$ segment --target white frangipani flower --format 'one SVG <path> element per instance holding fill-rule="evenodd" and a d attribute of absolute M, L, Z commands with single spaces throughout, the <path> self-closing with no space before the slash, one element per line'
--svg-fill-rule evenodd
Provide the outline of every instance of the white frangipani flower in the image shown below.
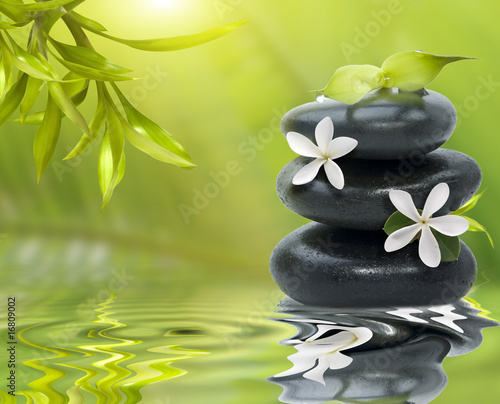
<path fill-rule="evenodd" d="M 305 340 L 291 340 L 288 342 L 298 344 L 294 346 L 298 352 L 287 357 L 293 364 L 292 368 L 284 372 L 275 375 L 275 377 L 282 377 L 299 374 L 304 372 L 303 377 L 325 385 L 324 376 L 325 371 L 329 369 L 340 369 L 349 366 L 354 359 L 339 352 L 364 344 L 372 338 L 373 332 L 369 329 L 365 327 L 349 327 L 336 325 L 332 324 L 316 324 L 318 332 Z M 337 329 L 339 332 L 331 336 L 320 338 L 326 333 Z"/>
<path fill-rule="evenodd" d="M 303 135 L 296 132 L 288 132 L 286 138 L 291 149 L 298 154 L 307 157 L 314 157 L 314 160 L 299 170 L 295 175 L 292 181 L 293 185 L 300 185 L 308 183 L 314 179 L 323 165 L 328 179 L 335 188 L 340 189 L 344 188 L 344 177 L 340 168 L 333 160 L 341 157 L 352 151 L 358 144 L 357 140 L 349 137 L 340 137 L 333 139 L 334 128 L 333 123 L 330 117 L 326 117 L 317 124 L 315 131 L 315 137 L 317 145 Z"/>
<path fill-rule="evenodd" d="M 415 224 L 400 229 L 389 235 L 385 243 L 384 247 L 387 252 L 392 252 L 400 249 L 408 245 L 419 232 L 421 232 L 419 243 L 419 255 L 424 264 L 430 267 L 437 267 L 441 260 L 441 254 L 438 243 L 431 230 L 433 228 L 440 233 L 449 236 L 457 236 L 468 230 L 469 224 L 465 218 L 456 215 L 452 215 L 437 217 L 431 217 L 434 213 L 444 206 L 449 196 L 450 191 L 447 183 L 438 183 L 431 191 L 426 201 L 421 216 L 418 212 L 409 193 L 401 190 L 396 190 L 390 191 L 389 196 L 393 204 L 397 210 L 407 217 L 416 222 Z"/>

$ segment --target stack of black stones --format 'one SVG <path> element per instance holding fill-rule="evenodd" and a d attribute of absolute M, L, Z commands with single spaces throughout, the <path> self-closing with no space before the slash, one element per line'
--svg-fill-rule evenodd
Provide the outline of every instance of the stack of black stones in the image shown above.
<path fill-rule="evenodd" d="M 447 202 L 434 216 L 446 215 L 458 209 L 475 194 L 481 184 L 481 169 L 472 158 L 460 152 L 438 148 L 451 136 L 456 124 L 456 112 L 451 102 L 441 94 L 423 89 L 416 92 L 406 92 L 391 88 L 384 88 L 368 94 L 353 106 L 329 99 L 308 103 L 289 111 L 282 120 L 281 128 L 285 135 L 291 131 L 300 133 L 315 143 L 314 133 L 316 125 L 325 117 L 330 117 L 334 125 L 334 137 L 345 136 L 357 139 L 358 145 L 351 153 L 335 161 L 340 167 L 345 177 L 345 187 L 339 191 L 329 183 L 323 168 L 312 182 L 301 185 L 292 185 L 292 177 L 312 159 L 300 156 L 289 163 L 280 171 L 277 180 L 277 192 L 282 202 L 292 211 L 314 221 L 298 229 L 284 238 L 273 251 L 270 264 L 272 276 L 282 291 L 298 302 L 311 305 L 333 307 L 363 307 L 437 305 L 455 302 L 470 290 L 476 278 L 476 261 L 469 248 L 461 241 L 461 250 L 458 260 L 442 263 L 436 268 L 427 267 L 419 258 L 418 241 L 390 254 L 383 249 L 387 236 L 383 230 L 385 222 L 396 210 L 389 198 L 389 191 L 396 189 L 406 191 L 411 194 L 416 207 L 422 209 L 428 194 L 435 185 L 444 182 L 450 186 L 450 196 Z"/>

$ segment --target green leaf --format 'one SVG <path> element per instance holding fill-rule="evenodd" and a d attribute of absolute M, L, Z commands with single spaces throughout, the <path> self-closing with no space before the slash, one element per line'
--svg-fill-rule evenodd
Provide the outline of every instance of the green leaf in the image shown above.
<path fill-rule="evenodd" d="M 494 248 L 494 244 L 493 240 L 491 236 L 483 225 L 479 224 L 476 220 L 473 219 L 468 217 L 462 216 L 464 218 L 469 222 L 469 227 L 468 231 L 477 232 L 482 232 L 486 233 L 487 236 L 493 248 Z"/>
<path fill-rule="evenodd" d="M 42 80 L 29 76 L 26 89 L 25 94 L 20 106 L 20 122 L 23 123 L 26 118 L 39 95 L 40 88 L 44 82 Z"/>
<path fill-rule="evenodd" d="M 41 111 L 35 114 L 29 115 L 28 115 L 22 123 L 24 124 L 35 125 L 41 125 L 45 115 L 45 111 Z M 14 122 L 21 123 L 21 119 L 15 119 L 11 121 Z"/>
<path fill-rule="evenodd" d="M 19 24 L 24 25 L 30 22 L 31 17 L 29 13 L 20 9 L 15 6 L 17 5 L 12 3 L 22 4 L 22 2 L 7 2 L 5 1 L 0 3 L 0 12 L 4 13 L 7 16 L 11 19 L 15 21 Z"/>
<path fill-rule="evenodd" d="M 438 75 L 444 66 L 450 63 L 462 60 L 471 60 L 476 58 L 456 56 L 444 56 L 436 55 L 419 51 L 407 51 L 395 54 L 387 58 L 384 62 L 381 67 L 384 72 L 387 79 L 384 84 L 385 87 L 395 87 L 407 91 L 414 91 L 423 88 L 432 82 Z"/>
<path fill-rule="evenodd" d="M 89 80 L 82 77 L 72 72 L 68 72 L 63 79 L 62 86 L 64 90 L 72 100 L 75 105 L 76 106 L 80 105 L 84 100 L 88 92 Z"/>
<path fill-rule="evenodd" d="M 485 191 L 484 191 L 479 194 L 477 194 L 474 196 L 457 210 L 449 214 L 456 215 L 460 215 L 472 209 L 477 203 L 480 198 L 481 198 Z"/>
<path fill-rule="evenodd" d="M 80 46 L 74 46 L 65 44 L 57 41 L 47 35 L 50 42 L 65 61 L 99 71 L 112 74 L 121 74 L 131 72 L 131 70 L 118 65 L 110 61 L 92 49 Z"/>
<path fill-rule="evenodd" d="M 39 58 L 31 54 L 24 50 L 7 34 L 13 49 L 12 60 L 13 64 L 20 70 L 31 76 L 42 80 L 49 81 L 54 81 L 57 80 L 53 77 L 51 72 L 47 69 L 46 64 L 42 62 Z M 7 44 L 0 35 L 0 39 L 3 46 L 7 47 Z M 44 57 L 40 55 L 40 57 Z"/>
<path fill-rule="evenodd" d="M 99 158 L 98 170 L 99 182 L 103 199 L 101 213 L 107 205 L 112 195 L 114 190 L 121 180 L 124 174 L 125 168 L 124 141 L 123 131 L 119 121 L 112 108 L 107 107 L 107 129 L 103 138 Z"/>
<path fill-rule="evenodd" d="M 441 261 L 446 262 L 454 261 L 459 258 L 460 250 L 460 240 L 458 236 L 451 237 L 443 234 L 431 228 L 431 230 L 437 241 L 438 242 L 441 254 Z"/>
<path fill-rule="evenodd" d="M 177 165 L 184 168 L 191 168 L 195 167 L 194 163 L 189 155 L 182 145 L 169 133 L 143 115 L 132 106 L 121 92 L 116 85 L 112 83 L 113 88 L 118 96 L 123 107 L 130 125 L 135 131 L 126 130 L 127 136 L 133 145 L 140 150 L 161 161 Z M 123 127 L 127 130 L 127 125 Z"/>
<path fill-rule="evenodd" d="M 4 100 L 0 106 L 0 126 L 13 114 L 20 104 L 24 96 L 26 89 L 28 78 L 27 74 L 22 74 L 18 80 L 11 88 L 7 93 Z"/>
<path fill-rule="evenodd" d="M 90 130 L 85 119 L 78 110 L 71 99 L 68 95 L 64 90 L 61 83 L 55 82 L 49 82 L 48 85 L 49 91 L 53 98 L 56 103 L 59 107 L 70 120 L 83 130 L 83 132 L 90 135 Z"/>
<path fill-rule="evenodd" d="M 348 104 L 352 104 L 358 101 L 367 93 L 375 89 L 382 87 L 385 78 L 383 70 L 373 65 L 351 65 L 342 67 L 336 70 L 330 81 L 325 88 L 317 92 L 331 98 Z"/>
<path fill-rule="evenodd" d="M 65 160 L 70 159 L 79 155 L 86 149 L 91 142 L 95 140 L 103 126 L 105 122 L 107 114 L 106 104 L 105 106 L 103 91 L 99 87 L 98 83 L 98 97 L 97 108 L 89 127 L 91 133 L 91 137 L 84 133 L 79 142 L 75 147 L 64 159 Z"/>
<path fill-rule="evenodd" d="M 69 70 L 83 77 L 94 80 L 99 81 L 122 81 L 133 80 L 133 78 L 100 70 L 98 70 L 85 66 L 67 61 L 56 56 L 54 57 L 65 67 Z"/>
<path fill-rule="evenodd" d="M 388 236 L 397 230 L 415 224 L 415 222 L 398 211 L 394 212 L 387 220 L 385 224 L 383 229 Z"/>
<path fill-rule="evenodd" d="M 59 136 L 61 124 L 61 112 L 49 93 L 46 111 L 41 125 L 35 137 L 33 149 L 35 162 L 37 170 L 38 181 L 39 181 L 53 155 Z"/>
<path fill-rule="evenodd" d="M 11 87 L 13 83 L 12 58 L 5 46 L 2 46 L 1 52 L 0 69 L 0 102 L 2 102 L 7 92 Z"/>
<path fill-rule="evenodd" d="M 171 51 L 184 49 L 200 45 L 216 39 L 233 31 L 250 20 L 245 20 L 228 24 L 196 34 L 164 38 L 144 40 L 131 40 L 114 37 L 105 33 L 100 30 L 92 29 L 85 27 L 95 33 L 114 41 L 121 43 L 133 48 L 146 51 Z"/>
<path fill-rule="evenodd" d="M 12 6 L 20 10 L 27 11 L 41 11 L 48 10 L 62 6 L 69 3 L 73 2 L 75 0 L 51 0 L 49 1 L 26 4 L 16 4 L 8 3 L 4 1 L 0 1 L 0 4 L 5 5 Z"/>
<path fill-rule="evenodd" d="M 86 17 L 80 14 L 75 11 L 72 11 L 71 14 L 81 27 L 94 32 L 97 31 L 107 31 L 105 27 L 98 22 L 89 18 Z"/>

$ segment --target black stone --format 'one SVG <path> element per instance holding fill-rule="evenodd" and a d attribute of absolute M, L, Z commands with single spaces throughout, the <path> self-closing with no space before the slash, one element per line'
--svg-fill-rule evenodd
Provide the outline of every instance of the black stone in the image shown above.
<path fill-rule="evenodd" d="M 392 253 L 386 253 L 383 246 L 387 236 L 381 231 L 359 231 L 335 228 L 317 223 L 311 223 L 298 229 L 284 238 L 273 251 L 270 262 L 270 269 L 274 280 L 284 293 L 300 303 L 317 306 L 336 307 L 365 307 L 441 305 L 455 302 L 466 294 L 474 284 L 476 273 L 476 261 L 470 249 L 462 242 L 459 258 L 451 262 L 441 262 L 437 268 L 431 268 L 422 263 L 418 255 L 418 241 Z"/>
<path fill-rule="evenodd" d="M 383 228 L 385 222 L 396 210 L 388 196 L 390 190 L 399 189 L 410 193 L 417 208 L 422 209 L 429 193 L 434 186 L 444 181 L 450 186 L 450 196 L 447 202 L 434 216 L 440 216 L 455 211 L 475 194 L 481 183 L 481 171 L 479 166 L 471 157 L 456 151 L 440 149 L 415 159 L 401 160 L 363 160 L 344 157 L 336 161 L 343 171 L 345 179 L 345 187 L 339 191 L 329 183 L 322 167 L 315 180 L 303 185 L 293 185 L 292 180 L 297 171 L 312 159 L 304 157 L 298 157 L 285 166 L 277 176 L 277 193 L 283 203 L 292 211 L 306 218 L 329 225 L 354 229 L 371 230 L 378 230 Z"/>
<path fill-rule="evenodd" d="M 456 112 L 451 102 L 445 96 L 433 91 L 406 92 L 391 88 L 383 88 L 368 94 L 360 101 L 352 105 L 325 98 L 324 102 L 311 102 L 292 109 L 282 118 L 281 129 L 285 135 L 292 130 L 310 138 L 315 144 L 314 133 L 316 125 L 326 116 L 332 117 L 335 129 L 334 137 L 347 136 L 358 140 L 358 146 L 348 155 L 353 158 L 372 159 L 394 159 L 410 157 L 415 154 L 427 153 L 436 149 L 447 141 L 453 132 L 456 122 Z"/>

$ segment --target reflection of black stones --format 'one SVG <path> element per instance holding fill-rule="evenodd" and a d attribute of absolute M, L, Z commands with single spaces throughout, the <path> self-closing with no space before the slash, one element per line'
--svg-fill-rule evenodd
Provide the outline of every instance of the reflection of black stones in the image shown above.
<path fill-rule="evenodd" d="M 432 305 L 451 303 L 464 296 L 473 285 L 476 274 L 476 261 L 468 247 L 462 241 L 459 259 L 451 262 L 441 262 L 437 268 L 431 268 L 422 263 L 418 255 L 418 241 L 398 251 L 386 253 L 383 246 L 387 236 L 381 231 L 374 232 L 339 229 L 316 223 L 311 223 L 298 229 L 284 238 L 273 251 L 270 263 L 271 273 L 276 283 L 284 293 L 299 302 L 316 306 L 339 307 L 366 307 Z"/>
<path fill-rule="evenodd" d="M 400 189 L 410 193 L 417 208 L 422 209 L 430 190 L 439 183 L 446 182 L 450 188 L 450 197 L 444 206 L 434 216 L 441 216 L 456 210 L 475 194 L 481 183 L 481 169 L 471 157 L 456 151 L 440 149 L 424 156 L 417 162 L 385 160 L 364 160 L 345 158 L 336 160 L 344 173 L 345 187 L 339 191 L 329 183 L 322 167 L 315 180 L 303 185 L 293 185 L 292 180 L 297 171 L 312 159 L 304 157 L 298 157 L 286 165 L 280 172 L 277 179 L 277 192 L 282 202 L 292 211 L 306 218 L 334 226 L 356 229 L 373 230 L 381 230 L 389 216 L 396 211 L 388 196 L 390 189 Z"/>
<path fill-rule="evenodd" d="M 417 92 L 400 92 L 392 88 L 385 88 L 370 93 L 358 103 L 351 105 L 328 99 L 321 103 L 317 102 L 308 103 L 291 110 L 282 118 L 281 129 L 284 134 L 294 131 L 302 134 L 314 141 L 314 131 L 317 124 L 326 116 L 332 117 L 335 129 L 334 137 L 347 136 L 358 140 L 359 144 L 349 155 L 350 157 L 371 159 L 393 159 L 410 157 L 415 152 L 422 154 L 435 150 L 451 136 L 456 122 L 456 112 L 451 102 L 444 96 L 433 91 Z"/>
<path fill-rule="evenodd" d="M 350 355 L 354 360 L 348 367 L 338 370 L 327 371 L 324 376 L 325 385 L 304 378 L 301 374 L 283 377 L 271 377 L 267 380 L 283 387 L 284 391 L 280 398 L 280 402 L 299 404 L 318 404 L 335 400 L 340 400 L 347 403 L 358 402 L 386 402 L 402 404 L 411 403 L 428 403 L 438 396 L 447 384 L 447 378 L 441 364 L 449 350 L 450 346 L 444 339 L 429 337 L 419 341 L 391 348 L 359 352 Z"/>

